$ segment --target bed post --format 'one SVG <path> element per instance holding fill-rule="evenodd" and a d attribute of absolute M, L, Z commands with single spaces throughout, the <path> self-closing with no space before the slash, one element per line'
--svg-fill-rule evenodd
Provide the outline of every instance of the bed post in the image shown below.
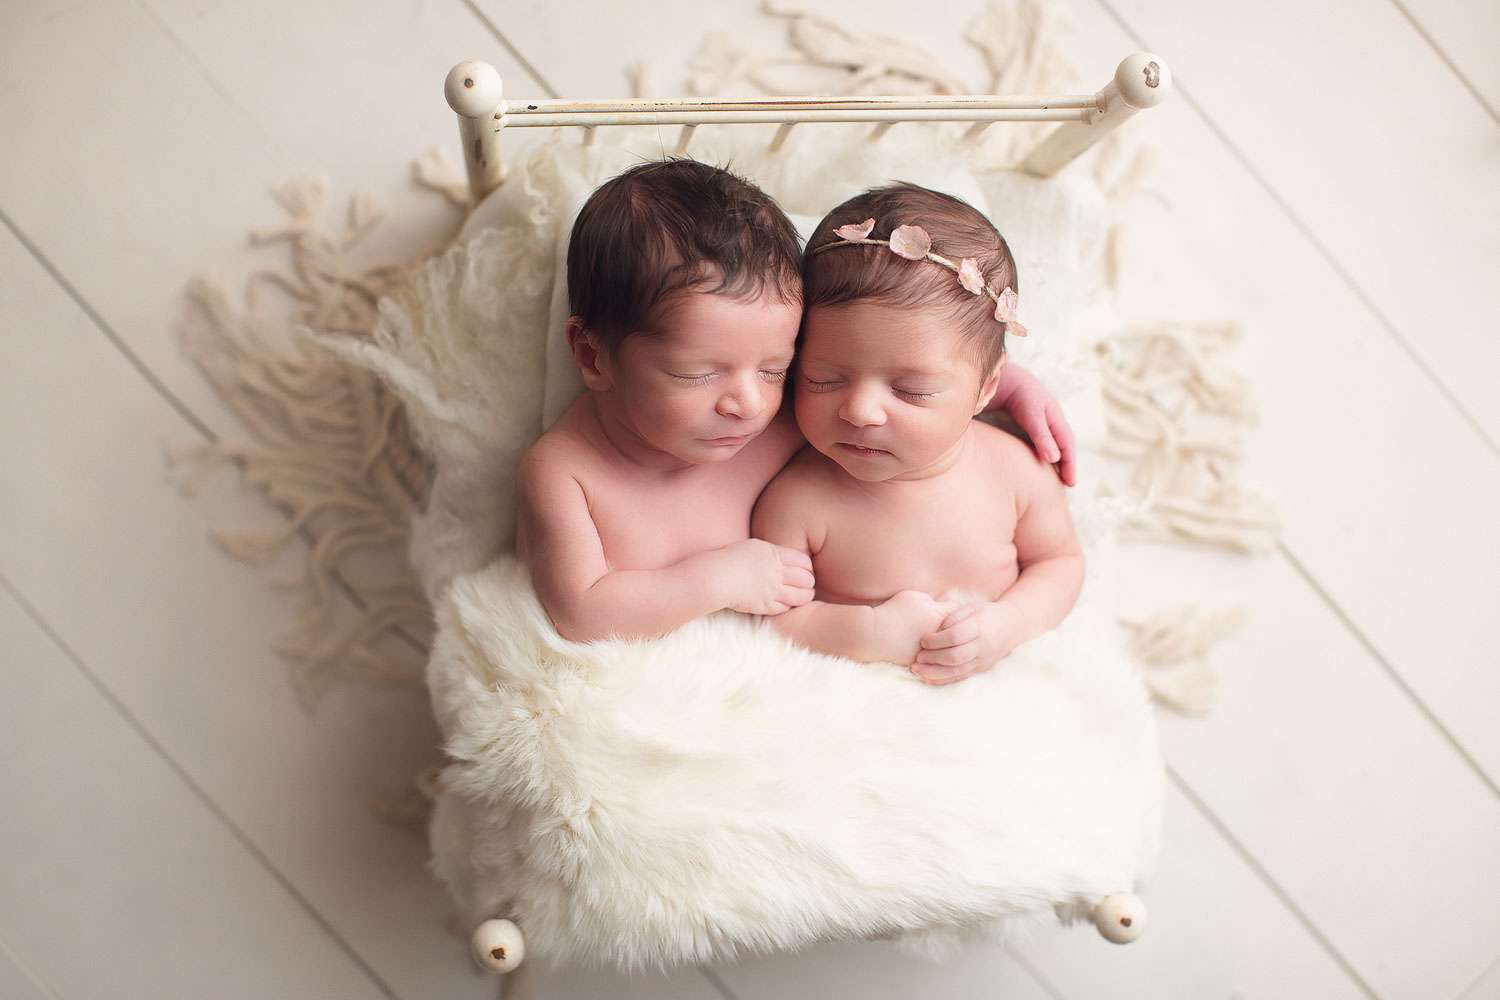
<path fill-rule="evenodd" d="M 1171 90 L 1171 74 L 1166 62 L 1152 53 L 1140 52 L 1128 57 L 1120 63 L 1113 78 L 1098 95 L 1098 108 L 1090 123 L 1070 122 L 1058 126 L 1022 163 L 1023 170 L 1038 176 L 1052 176 L 1139 110 L 1152 107 L 1164 100 Z"/>
<path fill-rule="evenodd" d="M 476 205 L 505 179 L 505 170 L 500 153 L 500 133 L 504 111 L 502 79 L 493 66 L 481 60 L 465 60 L 455 65 L 446 77 L 444 88 L 445 97 L 450 107 L 458 116 L 472 205 Z"/>

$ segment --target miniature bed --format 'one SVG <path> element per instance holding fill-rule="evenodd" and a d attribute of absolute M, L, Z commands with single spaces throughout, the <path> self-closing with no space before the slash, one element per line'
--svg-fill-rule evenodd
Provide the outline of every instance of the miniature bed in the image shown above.
<path fill-rule="evenodd" d="M 731 166 L 773 194 L 800 225 L 860 189 L 899 178 L 950 191 L 989 213 L 1017 253 L 1030 340 L 1016 358 L 1050 386 L 1076 424 L 1087 424 L 1099 404 L 1091 347 L 1113 321 L 1103 297 L 1103 194 L 1089 179 L 1057 172 L 1136 110 L 1157 104 L 1171 88 L 1166 64 L 1145 53 L 1129 56 L 1100 93 L 1065 97 L 964 96 L 648 101 L 506 101 L 497 73 L 483 62 L 460 62 L 446 80 L 476 204 L 458 241 L 379 302 L 380 317 L 368 342 L 318 334 L 319 342 L 378 375 L 397 397 L 436 476 L 412 525 L 411 558 L 438 622 L 426 676 L 449 762 L 433 785 L 432 864 L 473 928 L 475 959 L 495 970 L 523 972 L 537 961 L 640 967 L 711 963 L 842 938 L 893 938 L 931 956 L 966 938 L 1003 938 L 1023 928 L 1090 920 L 1109 941 L 1133 941 L 1145 924 L 1140 888 L 1158 848 L 1162 771 L 1148 695 L 1116 632 L 1110 549 L 1120 505 L 1090 490 L 1069 497 L 1089 563 L 1083 596 L 1063 627 L 1022 647 L 995 669 L 948 688 L 929 688 L 898 666 L 858 664 L 794 648 L 763 623 L 727 611 L 650 642 L 568 643 L 553 630 L 512 550 L 515 460 L 580 391 L 561 333 L 568 309 L 562 264 L 573 216 L 595 186 L 636 161 L 673 152 Z M 974 139 L 995 122 L 1063 122 L 1014 170 L 976 165 Z M 556 137 L 506 165 L 499 149 L 508 128 L 583 126 L 583 142 Z M 895 122 L 968 122 L 961 130 Z"/>

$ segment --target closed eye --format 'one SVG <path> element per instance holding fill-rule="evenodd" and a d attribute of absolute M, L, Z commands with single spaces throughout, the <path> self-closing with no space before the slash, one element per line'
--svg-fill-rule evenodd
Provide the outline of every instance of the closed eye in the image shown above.
<path fill-rule="evenodd" d="M 782 368 L 783 369 L 763 370 L 760 373 L 761 377 L 766 381 L 774 384 L 784 382 L 788 373 L 788 369 Z"/>
<path fill-rule="evenodd" d="M 803 380 L 810 390 L 816 392 L 823 392 L 832 390 L 842 384 L 842 380 L 836 379 L 822 380 L 814 379 L 804 375 Z"/>
<path fill-rule="evenodd" d="M 705 384 L 713 379 L 715 373 L 708 373 L 696 375 L 687 375 L 669 372 L 668 373 L 672 378 L 688 385 L 700 385 Z"/>
<path fill-rule="evenodd" d="M 910 399 L 923 400 L 931 399 L 940 393 L 936 391 L 928 392 L 918 392 L 895 388 L 894 390 L 897 394 Z"/>

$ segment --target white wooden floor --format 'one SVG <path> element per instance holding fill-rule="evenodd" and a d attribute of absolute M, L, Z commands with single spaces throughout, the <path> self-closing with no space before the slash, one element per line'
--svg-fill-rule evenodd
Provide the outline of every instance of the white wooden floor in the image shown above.
<path fill-rule="evenodd" d="M 453 220 L 408 187 L 411 157 L 457 137 L 439 90 L 446 68 L 467 55 L 496 63 L 512 96 L 624 94 L 623 63 L 646 57 L 670 90 L 705 31 L 782 46 L 782 28 L 746 0 L 614 4 L 515 0 L 333 0 L 247 4 L 215 0 L 6 0 L 0 4 L 0 851 L 0 997 L 481 997 L 495 994 L 442 927 L 446 903 L 423 869 L 423 841 L 372 819 L 365 801 L 430 757 L 433 734 L 420 695 L 345 688 L 305 715 L 268 647 L 289 612 L 269 583 L 297 562 L 250 571 L 207 543 L 208 526 L 259 522 L 263 512 L 224 476 L 195 501 L 181 499 L 163 473 L 165 449 L 241 431 L 178 351 L 171 330 L 188 276 L 207 269 L 232 284 L 268 256 L 243 249 L 247 230 L 282 220 L 267 189 L 308 170 L 330 175 L 336 211 L 358 190 L 403 207 L 381 230 L 388 247 L 440 239 Z M 843 947 L 661 979 L 554 973 L 554 997 L 815 998 L 1500 998 L 1500 655 L 1491 628 L 1500 606 L 1500 59 L 1500 7 L 1490 0 L 1260 0 L 1061 0 L 1074 16 L 1079 90 L 1098 89 L 1124 54 L 1147 47 L 1172 62 L 1178 98 L 1135 122 L 1166 150 L 1152 198 L 1139 199 L 1126 307 L 1131 317 L 1242 318 L 1251 336 L 1242 357 L 1265 402 L 1253 473 L 1284 509 L 1283 545 L 1261 560 L 1144 549 L 1134 554 L 1142 610 L 1187 597 L 1251 605 L 1252 624 L 1221 649 L 1222 707 L 1206 720 L 1162 717 L 1170 779 L 1164 857 L 1149 896 L 1154 925 L 1140 944 L 1114 949 L 1088 931 L 1060 932 L 1012 953 L 978 950 L 945 967 L 914 964 L 878 946 Z M 981 85 L 978 60 L 959 39 L 979 0 L 939 5 L 840 0 L 827 7 L 918 42 Z"/>

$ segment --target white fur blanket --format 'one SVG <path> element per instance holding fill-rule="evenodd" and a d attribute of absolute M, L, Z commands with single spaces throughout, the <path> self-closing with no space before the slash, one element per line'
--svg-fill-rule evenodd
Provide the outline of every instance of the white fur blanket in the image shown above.
<path fill-rule="evenodd" d="M 1156 850 L 1161 771 L 1147 697 L 1132 668 L 1105 650 L 1088 613 L 1018 650 L 996 669 L 949 687 L 930 688 L 898 666 L 857 664 L 796 648 L 761 621 L 729 612 L 697 621 L 658 641 L 575 644 L 559 638 L 536 601 L 523 568 L 510 559 L 456 580 L 444 600 L 428 682 L 451 757 L 431 827 L 436 869 L 474 923 L 496 913 L 517 920 L 531 949 L 555 960 L 623 965 L 705 963 L 831 939 L 912 933 L 929 946 L 959 930 L 996 935 L 1039 917 L 1081 918 L 1109 892 L 1133 889 Z"/>
<path fill-rule="evenodd" d="M 1000 932 L 1042 917 L 1082 918 L 1102 894 L 1136 889 L 1156 853 L 1162 772 L 1148 699 L 1115 634 L 1109 508 L 1093 495 L 1070 491 L 1089 561 L 1081 605 L 1060 630 L 1023 647 L 992 672 L 943 689 L 927 688 L 896 667 L 860 665 L 791 648 L 770 630 L 731 613 L 712 617 L 655 642 L 576 645 L 558 638 L 509 553 L 515 524 L 514 461 L 577 392 L 576 374 L 563 346 L 565 240 L 578 205 L 599 182 L 656 151 L 656 136 L 615 135 L 588 148 L 564 140 L 538 148 L 475 214 L 466 241 L 427 263 L 402 290 L 383 300 L 371 343 L 324 337 L 326 345 L 379 373 L 401 398 L 414 434 L 437 468 L 428 504 L 413 526 L 412 560 L 435 607 L 438 629 L 427 677 L 449 756 L 430 832 L 436 868 L 471 921 L 502 915 L 520 924 L 530 956 L 631 967 L 706 962 L 833 938 L 896 935 L 930 944 L 963 932 Z M 1034 332 L 1015 357 L 1048 383 L 1086 439 L 1100 411 L 1090 347 L 1114 319 L 1102 291 L 1105 202 L 1093 181 L 1076 173 L 1047 181 L 1008 171 L 956 175 L 931 165 L 964 161 L 966 152 L 927 132 L 874 145 L 845 131 L 793 137 L 784 156 L 769 156 L 755 131 L 725 129 L 694 144 L 695 155 L 753 177 L 791 212 L 814 216 L 866 186 L 902 178 L 967 195 L 988 210 L 1018 256 L 1025 319 Z"/>

